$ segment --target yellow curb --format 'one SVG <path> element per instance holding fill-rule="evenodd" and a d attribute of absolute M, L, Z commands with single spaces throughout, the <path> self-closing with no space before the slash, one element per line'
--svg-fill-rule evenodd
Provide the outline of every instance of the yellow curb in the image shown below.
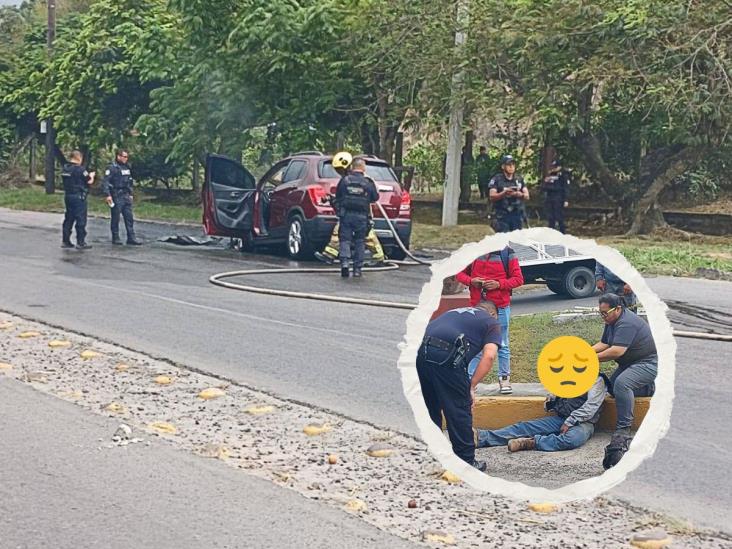
<path fill-rule="evenodd" d="M 476 397 L 475 406 L 473 412 L 473 426 L 478 429 L 498 429 L 514 423 L 548 416 L 543 407 L 545 398 L 541 396 L 508 397 L 502 396 Z M 607 397 L 603 405 L 600 418 L 596 426 L 597 430 L 614 430 L 617 419 L 617 413 L 614 398 Z M 637 397 L 635 401 L 633 429 L 638 429 L 644 418 L 650 406 L 651 397 Z"/>

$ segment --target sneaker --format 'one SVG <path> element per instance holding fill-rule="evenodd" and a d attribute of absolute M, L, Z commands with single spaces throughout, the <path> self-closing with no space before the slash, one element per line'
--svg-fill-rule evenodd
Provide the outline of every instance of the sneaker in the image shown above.
<path fill-rule="evenodd" d="M 61 248 L 66 249 L 71 249 L 75 247 L 72 242 L 62 242 Z"/>
<path fill-rule="evenodd" d="M 360 269 L 354 269 L 353 273 L 353 277 L 358 278 L 362 277 L 362 270 Z"/>
<path fill-rule="evenodd" d="M 509 452 L 515 452 L 527 450 L 536 450 L 536 445 L 534 437 L 526 437 L 524 438 L 519 438 L 510 440 L 507 445 Z"/>
<path fill-rule="evenodd" d="M 482 461 L 474 460 L 472 464 L 472 466 L 482 472 L 486 472 L 487 468 L 487 464 L 486 461 Z"/>
<path fill-rule="evenodd" d="M 348 278 L 349 276 L 349 267 L 347 266 L 342 266 L 340 271 L 342 279 L 343 278 Z"/>
<path fill-rule="evenodd" d="M 334 263 L 334 258 L 322 252 L 320 252 L 316 251 L 315 253 L 314 251 L 314 256 L 317 260 L 322 262 L 328 265 L 333 265 Z"/>
<path fill-rule="evenodd" d="M 512 387 L 510 383 L 510 376 L 500 376 L 499 379 L 499 390 L 500 394 L 512 394 Z"/>
<path fill-rule="evenodd" d="M 135 239 L 130 239 L 132 240 L 127 240 L 126 244 L 129 245 L 136 246 L 140 246 L 144 244 L 140 241 Z"/>
<path fill-rule="evenodd" d="M 87 250 L 92 248 L 92 246 L 84 242 L 83 242 L 76 245 L 76 249 L 81 250 Z"/>

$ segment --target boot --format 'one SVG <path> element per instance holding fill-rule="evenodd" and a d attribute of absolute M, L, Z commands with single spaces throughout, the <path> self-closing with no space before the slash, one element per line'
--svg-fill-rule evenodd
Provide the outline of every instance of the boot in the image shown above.
<path fill-rule="evenodd" d="M 68 241 L 63 241 L 61 247 L 61 248 L 66 249 L 70 249 L 74 248 L 74 246 L 72 242 Z"/>
<path fill-rule="evenodd" d="M 92 248 L 93 247 L 85 242 L 82 242 L 77 244 L 76 249 L 81 250 L 87 250 Z"/>
<path fill-rule="evenodd" d="M 128 239 L 126 243 L 128 245 L 135 246 L 139 246 L 143 245 L 143 243 L 133 237 L 132 239 Z"/>
<path fill-rule="evenodd" d="M 342 279 L 343 278 L 348 278 L 349 276 L 349 268 L 346 264 L 346 266 L 341 266 L 341 270 L 340 270 Z"/>
<path fill-rule="evenodd" d="M 113 236 L 112 239 L 112 244 L 115 245 L 123 245 L 123 243 L 119 237 L 117 236 Z"/>
<path fill-rule="evenodd" d="M 335 260 L 334 258 L 333 258 L 329 255 L 323 252 L 319 252 L 318 251 L 314 252 L 314 257 L 318 260 L 328 265 L 333 265 Z"/>
<path fill-rule="evenodd" d="M 354 268 L 353 273 L 354 278 L 358 278 L 362 277 L 362 269 L 360 268 Z"/>
<path fill-rule="evenodd" d="M 474 460 L 472 464 L 472 466 L 482 472 L 486 472 L 487 468 L 487 464 L 486 461 L 482 461 Z"/>
<path fill-rule="evenodd" d="M 536 450 L 536 443 L 534 437 L 527 437 L 525 438 L 519 438 L 510 440 L 507 445 L 510 452 L 516 452 L 526 450 Z"/>

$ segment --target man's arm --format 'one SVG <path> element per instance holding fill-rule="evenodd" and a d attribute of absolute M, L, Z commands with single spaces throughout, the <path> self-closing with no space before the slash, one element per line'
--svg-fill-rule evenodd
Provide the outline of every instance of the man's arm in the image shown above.
<path fill-rule="evenodd" d="M 483 352 L 482 357 L 475 371 L 471 380 L 471 392 L 475 389 L 477 385 L 490 371 L 497 355 L 498 345 L 494 343 L 488 343 L 483 348 Z"/>
<path fill-rule="evenodd" d="M 528 188 L 522 180 L 520 185 L 522 185 L 519 198 L 523 200 L 529 200 L 530 197 Z"/>
<path fill-rule="evenodd" d="M 472 274 L 472 264 L 470 264 L 462 271 L 456 275 L 456 280 L 461 283 L 467 286 L 471 286 Z"/>
<path fill-rule="evenodd" d="M 107 197 L 111 199 L 113 185 L 114 171 L 113 166 L 109 166 L 105 171 L 105 174 L 103 180 L 102 186 L 102 190 Z"/>
<path fill-rule="evenodd" d="M 579 408 L 573 412 L 565 419 L 564 424 L 570 427 L 574 426 L 580 423 L 588 421 L 592 419 L 603 404 L 607 391 L 603 377 L 598 378 L 588 392 L 588 396 L 586 402 Z"/>
<path fill-rule="evenodd" d="M 609 348 L 611 346 L 606 343 L 602 342 L 598 342 L 592 346 L 593 350 L 597 353 L 599 353 Z"/>
<path fill-rule="evenodd" d="M 497 182 L 494 176 L 489 182 L 489 199 L 491 202 L 495 202 L 504 198 L 509 192 L 507 188 L 505 188 L 499 192 L 497 188 Z"/>
<path fill-rule="evenodd" d="M 597 354 L 598 358 L 600 362 L 605 362 L 616 359 L 624 355 L 628 348 L 618 345 L 614 345 L 608 347 Z"/>

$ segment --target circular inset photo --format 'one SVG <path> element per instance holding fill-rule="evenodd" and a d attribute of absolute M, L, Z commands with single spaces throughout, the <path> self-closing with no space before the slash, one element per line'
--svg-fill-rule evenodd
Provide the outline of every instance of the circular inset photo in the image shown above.
<path fill-rule="evenodd" d="M 595 496 L 617 484 L 651 454 L 668 427 L 673 396 L 675 342 L 664 304 L 649 288 L 642 277 L 616 250 L 547 229 L 531 229 L 491 236 L 478 243 L 469 244 L 432 268 L 432 279 L 422 290 L 419 304 L 409 317 L 406 341 L 399 361 L 404 389 L 426 444 L 442 465 L 478 489 L 522 499 L 560 502 Z"/>

